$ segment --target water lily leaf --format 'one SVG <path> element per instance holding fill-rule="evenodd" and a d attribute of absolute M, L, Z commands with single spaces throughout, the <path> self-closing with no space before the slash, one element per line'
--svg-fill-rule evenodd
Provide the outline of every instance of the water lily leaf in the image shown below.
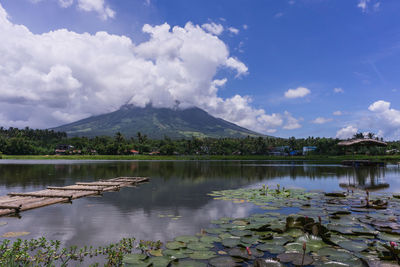
<path fill-rule="evenodd" d="M 144 261 L 147 257 L 147 255 L 143 254 L 128 254 L 123 257 L 123 263 L 128 264 L 135 264 L 133 265 L 140 264 L 144 264 L 143 259 Z"/>
<path fill-rule="evenodd" d="M 250 246 L 258 243 L 258 237 L 254 236 L 243 236 L 245 237 L 241 237 L 240 240 L 242 243 L 250 245 Z"/>
<path fill-rule="evenodd" d="M 222 240 L 218 237 L 214 236 L 210 236 L 204 235 L 206 236 L 202 236 L 200 239 L 201 242 L 206 243 L 220 242 Z"/>
<path fill-rule="evenodd" d="M 175 267 L 207 267 L 207 264 L 206 264 L 202 262 L 193 261 L 189 260 L 182 260 L 184 261 L 179 260 L 178 262 L 173 262 L 171 265 Z"/>
<path fill-rule="evenodd" d="M 215 252 L 213 251 L 196 251 L 189 255 L 190 258 L 198 260 L 203 260 L 210 259 L 216 256 Z"/>
<path fill-rule="evenodd" d="M 231 267 L 242 266 L 242 264 L 238 260 L 228 256 L 224 256 L 220 257 L 216 257 L 209 260 L 209 264 L 214 267 Z"/>
<path fill-rule="evenodd" d="M 226 231 L 224 230 L 226 229 L 218 228 L 210 228 L 203 230 L 210 234 L 220 234 Z"/>
<path fill-rule="evenodd" d="M 208 249 L 213 247 L 213 245 L 209 243 L 197 242 L 192 242 L 187 245 L 187 248 L 195 251 L 200 250 L 208 250 Z"/>
<path fill-rule="evenodd" d="M 172 260 L 170 257 L 152 257 L 148 259 L 148 262 L 152 264 L 151 266 L 154 267 L 167 267 Z"/>
<path fill-rule="evenodd" d="M 31 233 L 29 232 L 6 232 L 8 233 L 4 233 L 1 237 L 7 238 L 11 238 L 23 236 L 28 235 Z"/>
<path fill-rule="evenodd" d="M 326 247 L 317 251 L 317 254 L 320 256 L 325 256 L 334 261 L 343 261 L 353 259 L 354 257 L 352 254 L 344 250 L 334 248 Z"/>
<path fill-rule="evenodd" d="M 162 249 L 159 249 L 155 250 L 150 250 L 149 253 L 153 256 L 158 257 L 163 256 L 162 251 Z"/>
<path fill-rule="evenodd" d="M 186 243 L 193 242 L 197 242 L 198 240 L 199 239 L 195 236 L 183 235 L 184 236 L 179 236 L 175 238 L 175 241 Z"/>
<path fill-rule="evenodd" d="M 240 243 L 240 239 L 236 238 L 227 238 L 222 240 L 222 245 L 226 247 L 232 248 L 236 246 Z"/>
<path fill-rule="evenodd" d="M 263 256 L 264 253 L 259 251 L 259 250 L 253 248 L 249 248 L 250 254 L 246 248 L 237 247 L 229 250 L 228 253 L 231 256 L 237 258 L 248 260 L 254 259 L 255 257 L 259 257 Z"/>
<path fill-rule="evenodd" d="M 230 231 L 231 234 L 235 236 L 241 237 L 246 236 L 251 236 L 252 234 L 252 232 L 248 230 L 234 230 Z"/>
<path fill-rule="evenodd" d="M 172 250 L 186 247 L 186 243 L 177 241 L 173 241 L 171 242 L 167 242 L 166 245 L 165 245 L 167 249 L 172 249 Z"/>
<path fill-rule="evenodd" d="M 399 242 L 400 240 L 400 236 L 398 235 L 391 235 L 393 234 L 384 233 L 380 232 L 382 233 L 379 233 L 378 238 L 383 240 L 388 241 Z"/>
<path fill-rule="evenodd" d="M 189 253 L 185 253 L 188 251 L 176 250 L 172 250 L 168 249 L 163 251 L 163 255 L 170 256 L 176 259 L 180 259 L 189 257 Z"/>
<path fill-rule="evenodd" d="M 302 253 L 282 253 L 277 256 L 280 262 L 287 263 L 292 263 L 295 265 L 308 265 L 312 264 L 314 260 L 313 259 L 312 257 L 306 254 L 303 255 Z"/>
<path fill-rule="evenodd" d="M 342 241 L 344 242 L 339 242 L 338 245 L 343 248 L 353 252 L 360 252 L 367 249 L 368 247 L 368 245 L 362 242 L 348 241 Z"/>
<path fill-rule="evenodd" d="M 266 251 L 273 254 L 277 254 L 285 252 L 285 248 L 283 246 L 269 243 L 264 243 L 266 244 L 261 244 L 257 246 L 256 245 L 256 249 L 263 251 Z"/>

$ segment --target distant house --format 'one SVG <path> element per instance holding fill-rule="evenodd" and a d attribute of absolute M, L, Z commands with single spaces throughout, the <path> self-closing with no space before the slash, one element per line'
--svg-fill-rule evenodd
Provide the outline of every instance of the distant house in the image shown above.
<path fill-rule="evenodd" d="M 70 145 L 64 144 L 60 144 L 56 146 L 55 150 L 55 154 L 57 155 L 61 155 L 70 154 L 70 153 L 73 149 L 74 147 Z"/>
<path fill-rule="evenodd" d="M 304 146 L 303 149 L 303 155 L 307 155 L 308 153 L 316 150 L 318 148 L 315 146 Z"/>
<path fill-rule="evenodd" d="M 161 153 L 158 151 L 152 151 L 154 152 L 150 152 L 149 155 L 158 155 Z"/>
<path fill-rule="evenodd" d="M 139 154 L 139 151 L 132 149 L 128 152 L 130 152 L 130 154 L 135 155 Z"/>
<path fill-rule="evenodd" d="M 279 147 L 274 147 L 269 153 L 270 155 L 277 156 L 287 156 L 289 155 L 290 147 L 288 146 L 277 146 Z"/>

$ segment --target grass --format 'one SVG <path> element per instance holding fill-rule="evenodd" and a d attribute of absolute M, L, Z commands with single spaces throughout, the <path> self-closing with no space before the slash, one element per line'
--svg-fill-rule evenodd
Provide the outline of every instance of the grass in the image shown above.
<path fill-rule="evenodd" d="M 378 155 L 374 156 L 370 155 L 345 155 L 337 156 L 319 155 L 297 156 L 278 156 L 256 155 L 247 155 L 243 156 L 237 155 L 185 155 L 179 156 L 175 155 L 171 156 L 165 155 L 159 155 L 155 156 L 149 155 L 2 155 L 2 159 L 30 160 L 192 160 L 196 161 L 201 160 L 306 160 L 334 162 L 340 162 L 343 160 L 372 160 L 394 162 L 400 162 L 400 155 Z"/>

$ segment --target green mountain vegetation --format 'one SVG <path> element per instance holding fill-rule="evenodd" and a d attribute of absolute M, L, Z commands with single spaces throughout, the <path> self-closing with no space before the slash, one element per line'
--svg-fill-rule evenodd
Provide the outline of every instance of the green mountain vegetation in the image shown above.
<path fill-rule="evenodd" d="M 257 137 L 262 135 L 221 119 L 213 117 L 203 110 L 198 108 L 179 109 L 157 108 L 150 106 L 143 108 L 135 107 L 131 105 L 124 105 L 117 111 L 101 115 L 91 117 L 75 122 L 57 127 L 53 129 L 54 131 L 65 132 L 71 137 L 80 136 L 90 137 L 101 136 L 114 136 L 117 131 L 126 137 L 135 137 L 138 131 L 152 139 L 161 139 L 166 136 L 173 139 L 188 138 L 196 137 L 201 138 L 215 138 L 228 137 L 237 138 L 250 136 Z"/>

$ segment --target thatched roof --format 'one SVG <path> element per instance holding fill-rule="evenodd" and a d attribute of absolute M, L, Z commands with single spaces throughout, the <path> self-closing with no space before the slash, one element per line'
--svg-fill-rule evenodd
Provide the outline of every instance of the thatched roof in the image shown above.
<path fill-rule="evenodd" d="M 340 146 L 349 146 L 357 145 L 376 146 L 387 146 L 387 143 L 378 140 L 365 138 L 366 139 L 354 139 L 342 141 L 337 144 Z"/>

